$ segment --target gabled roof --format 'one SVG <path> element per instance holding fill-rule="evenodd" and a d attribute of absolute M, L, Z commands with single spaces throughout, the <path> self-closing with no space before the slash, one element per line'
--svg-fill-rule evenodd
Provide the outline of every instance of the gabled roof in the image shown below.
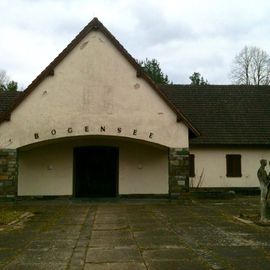
<path fill-rule="evenodd" d="M 6 112 L 10 111 L 10 110 L 13 106 L 16 101 L 23 93 L 24 92 L 10 91 L 0 91 L 0 118 L 2 117 L 4 118 L 6 114 Z M 10 119 L 6 119 L 4 120 L 8 120 Z"/>
<path fill-rule="evenodd" d="M 0 123 L 10 119 L 10 116 L 13 110 L 39 85 L 45 78 L 54 74 L 54 69 L 75 47 L 84 37 L 92 31 L 101 31 L 112 43 L 118 50 L 130 63 L 134 68 L 137 73 L 137 77 L 140 77 L 144 79 L 159 95 L 169 106 L 172 110 L 176 113 L 177 119 L 183 121 L 193 134 L 198 136 L 200 134 L 199 132 L 184 115 L 181 111 L 175 107 L 173 103 L 169 101 L 152 80 L 143 70 L 139 64 L 136 61 L 125 49 L 119 42 L 107 29 L 96 17 L 71 41 L 71 42 L 50 64 L 46 67 L 26 89 L 23 93 L 9 109 L 4 114 L 0 115 Z"/>
<path fill-rule="evenodd" d="M 190 140 L 190 144 L 194 145 L 211 144 L 221 144 L 226 145 L 230 144 L 245 145 L 270 145 L 270 86 L 244 86 L 222 85 L 190 86 L 192 85 L 161 85 L 160 87 L 164 93 L 168 98 L 177 108 L 181 108 L 182 111 L 201 132 L 201 136 Z"/>

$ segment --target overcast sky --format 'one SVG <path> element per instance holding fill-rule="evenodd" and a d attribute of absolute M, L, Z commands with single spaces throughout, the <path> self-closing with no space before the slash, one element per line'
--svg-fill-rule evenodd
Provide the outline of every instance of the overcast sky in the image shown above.
<path fill-rule="evenodd" d="M 189 77 L 194 71 L 199 72 L 212 84 L 230 84 L 229 73 L 233 57 L 246 45 L 257 46 L 270 53 L 270 1 L 263 0 L 146 0 L 8 0 L 0 0 L 0 69 L 6 70 L 11 79 L 18 81 L 21 87 L 26 87 L 67 45 L 93 17 L 97 17 L 129 52 L 136 59 L 154 58 L 158 60 L 163 70 L 174 83 L 186 84 L 190 83 Z"/>

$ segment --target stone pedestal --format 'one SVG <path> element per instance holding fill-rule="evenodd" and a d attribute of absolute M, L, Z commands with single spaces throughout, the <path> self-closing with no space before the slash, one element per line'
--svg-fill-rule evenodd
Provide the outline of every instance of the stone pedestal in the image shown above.
<path fill-rule="evenodd" d="M 171 198 L 179 198 L 183 192 L 187 192 L 189 189 L 189 150 L 186 148 L 170 148 L 169 151 L 168 164 L 169 162 L 169 194 Z"/>
<path fill-rule="evenodd" d="M 17 158 L 17 150 L 15 149 L 0 149 L 0 197 L 15 197 L 17 194 L 17 177 L 18 173 Z"/>

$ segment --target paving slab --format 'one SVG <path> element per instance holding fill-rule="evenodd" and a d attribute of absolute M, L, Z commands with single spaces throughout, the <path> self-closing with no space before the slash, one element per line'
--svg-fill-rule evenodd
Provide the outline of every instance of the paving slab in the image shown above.
<path fill-rule="evenodd" d="M 171 235 L 167 236 L 147 235 L 149 236 L 140 236 L 136 235 L 135 238 L 137 242 L 139 247 L 143 249 L 156 248 L 161 247 L 165 248 L 169 247 L 173 247 L 182 246 L 182 244 L 178 237 L 176 235 L 172 236 Z"/>
<path fill-rule="evenodd" d="M 95 224 L 93 226 L 93 230 L 124 230 L 129 228 L 128 222 L 120 222 L 114 223 L 110 221 L 111 222 L 105 223 L 96 223 L 95 221 Z"/>
<path fill-rule="evenodd" d="M 231 260 L 237 258 L 241 257 L 242 258 L 254 258 L 254 259 L 263 257 L 264 255 L 263 251 L 264 250 L 251 247 L 243 246 L 229 246 L 225 247 L 215 247 L 215 253 L 221 257 L 226 258 Z"/>
<path fill-rule="evenodd" d="M 62 249 L 69 248 L 71 249 L 75 247 L 76 243 L 76 241 L 74 240 L 39 240 L 37 237 L 37 239 L 32 241 L 29 245 L 26 246 L 26 249 L 31 250 L 41 250 L 58 249 Z"/>
<path fill-rule="evenodd" d="M 86 262 L 97 263 L 118 262 L 141 262 L 142 258 L 140 253 L 138 249 L 134 248 L 109 248 L 111 249 L 105 248 L 89 248 L 87 252 L 86 258 Z"/>
<path fill-rule="evenodd" d="M 102 238 L 107 239 L 113 239 L 124 238 L 128 239 L 132 238 L 131 232 L 128 230 L 109 230 L 97 231 L 93 230 L 91 234 L 91 239 L 98 239 Z"/>
<path fill-rule="evenodd" d="M 130 222 L 130 226 L 133 231 L 146 231 L 146 230 L 151 232 L 154 229 L 160 229 L 164 228 L 164 224 L 163 224 L 159 222 L 155 221 L 151 222 L 149 221 L 147 222 Z"/>
<path fill-rule="evenodd" d="M 176 261 L 180 260 L 181 261 L 185 260 L 188 258 L 192 259 L 197 255 L 189 249 L 188 248 L 180 247 L 182 248 L 177 247 L 175 248 L 158 249 L 150 250 L 144 250 L 143 253 L 143 257 L 144 257 L 146 261 L 172 261 L 170 260 Z"/>
<path fill-rule="evenodd" d="M 21 201 L 16 203 L 0 203 L 0 207 L 10 207 L 15 210 L 31 212 L 35 214 L 20 228 L 0 232 L 0 269 L 67 269 L 71 270 L 84 269 L 128 269 L 135 270 L 176 269 L 226 269 L 230 270 L 241 269 L 263 270 L 269 269 L 270 261 L 270 227 L 244 223 L 234 217 L 245 216 L 256 217 L 259 213 L 259 197 L 244 196 L 226 200 L 212 199 L 195 199 L 175 201 L 165 200 L 86 200 L 82 201 L 78 200 Z"/>
<path fill-rule="evenodd" d="M 142 263 L 107 263 L 95 264 L 91 264 L 87 263 L 84 268 L 84 270 L 147 270 L 146 266 Z"/>
<path fill-rule="evenodd" d="M 191 270 L 209 270 L 209 266 L 206 265 L 199 261 L 195 259 L 196 260 L 188 261 L 178 261 L 180 260 L 174 261 L 173 260 L 167 261 L 152 261 L 148 263 L 147 264 L 148 270 Z"/>
<path fill-rule="evenodd" d="M 11 260 L 15 257 L 14 250 L 12 249 L 0 249 L 0 264 L 2 264 L 6 262 L 7 261 Z"/>
<path fill-rule="evenodd" d="M 230 264 L 233 269 L 242 270 L 248 269 L 257 270 L 269 270 L 270 260 L 270 258 L 258 257 L 255 258 L 257 259 L 252 259 L 246 258 L 244 261 L 241 257 L 241 259 L 234 259 L 230 260 Z"/>
<path fill-rule="evenodd" d="M 49 250 L 28 250 L 24 251 L 21 255 L 17 256 L 15 260 L 18 263 L 24 264 L 25 263 L 45 263 L 43 262 L 52 263 L 64 263 L 68 261 L 72 254 L 73 250 L 74 249 L 51 249 Z"/>
<path fill-rule="evenodd" d="M 10 270 L 49 270 L 47 269 L 54 270 L 64 270 L 67 268 L 67 264 L 53 263 L 54 264 L 44 262 L 42 263 L 15 263 L 13 262 L 6 267 L 3 269 Z"/>
<path fill-rule="evenodd" d="M 103 248 L 110 247 L 130 247 L 137 247 L 136 243 L 133 239 L 119 238 L 115 239 L 111 238 L 101 238 L 97 239 L 91 239 L 89 243 L 89 247 L 100 247 L 98 248 L 105 247 Z"/>

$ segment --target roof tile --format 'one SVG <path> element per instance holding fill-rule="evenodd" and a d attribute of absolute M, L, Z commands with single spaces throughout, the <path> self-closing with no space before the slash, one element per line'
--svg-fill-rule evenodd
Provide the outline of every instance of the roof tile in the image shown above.
<path fill-rule="evenodd" d="M 226 144 L 265 145 L 270 144 L 270 86 L 218 85 L 195 86 L 189 85 L 160 85 L 161 89 L 172 103 L 184 113 L 184 114 L 201 133 L 201 137 L 191 138 L 190 143 L 194 145 L 205 144 Z"/>
<path fill-rule="evenodd" d="M 24 92 L 14 91 L 0 91 L 0 118 L 4 118 L 6 113 L 8 112 L 15 102 L 22 94 Z"/>

